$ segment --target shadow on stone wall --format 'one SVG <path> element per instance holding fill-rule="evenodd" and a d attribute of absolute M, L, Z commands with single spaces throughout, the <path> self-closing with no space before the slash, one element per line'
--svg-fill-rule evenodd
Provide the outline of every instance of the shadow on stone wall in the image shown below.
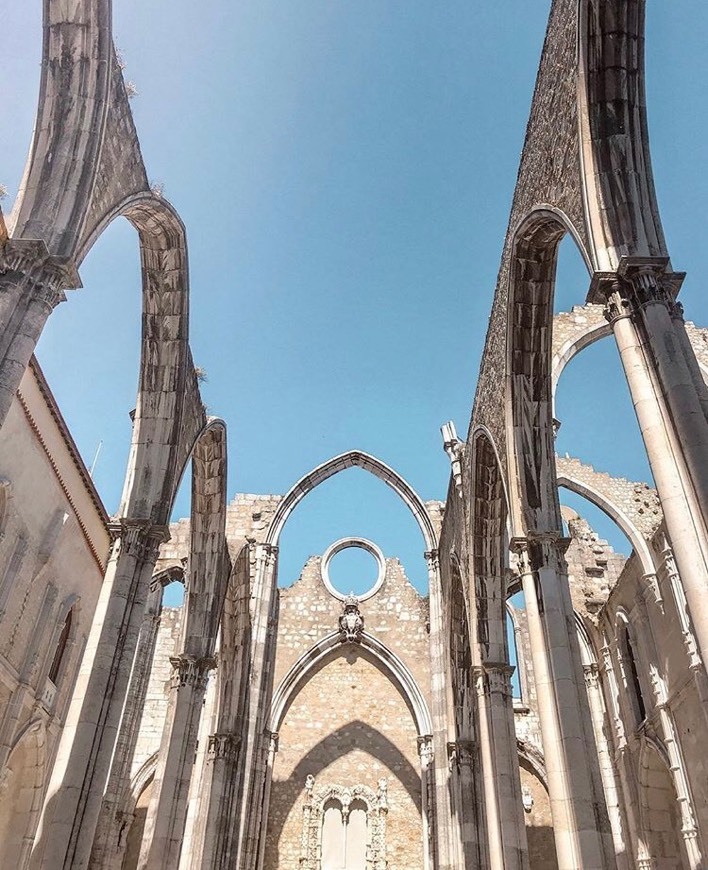
<path fill-rule="evenodd" d="M 419 773 L 402 753 L 384 734 L 362 721 L 355 720 L 327 735 L 304 755 L 287 780 L 273 780 L 268 823 L 265 867 L 269 870 L 280 867 L 280 841 L 284 826 L 295 803 L 303 797 L 306 777 L 311 774 L 317 780 L 319 774 L 337 760 L 356 750 L 365 752 L 382 764 L 391 778 L 398 781 L 406 790 L 418 811 L 421 812 L 421 785 Z"/>

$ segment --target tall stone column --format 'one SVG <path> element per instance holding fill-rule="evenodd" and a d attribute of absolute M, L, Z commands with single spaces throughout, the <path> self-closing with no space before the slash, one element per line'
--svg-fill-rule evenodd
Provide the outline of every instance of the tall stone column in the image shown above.
<path fill-rule="evenodd" d="M 181 654 L 170 659 L 173 669 L 168 709 L 159 752 L 152 795 L 147 815 L 138 870 L 173 870 L 178 866 L 186 819 L 189 787 L 196 749 L 199 724 L 209 673 L 216 666 L 212 657 L 197 658 L 191 655 Z"/>
<path fill-rule="evenodd" d="M 431 779 L 431 768 L 434 756 L 432 735 L 424 735 L 417 738 L 420 763 L 422 816 L 423 826 L 423 870 L 434 870 L 434 852 L 433 843 L 435 834 L 433 822 L 433 810 L 432 806 L 433 786 Z"/>
<path fill-rule="evenodd" d="M 223 866 L 229 866 L 228 854 L 228 843 L 231 837 L 232 815 L 233 804 L 236 796 L 239 777 L 239 763 L 241 743 L 240 735 L 229 733 L 217 733 L 210 735 L 207 753 L 207 768 L 205 777 L 208 787 L 204 792 L 200 804 L 200 815 L 203 820 L 202 848 L 200 854 L 195 854 L 191 865 L 194 870 L 201 870 L 202 867 L 217 870 Z"/>
<path fill-rule="evenodd" d="M 119 847 L 121 829 L 128 820 L 121 817 L 121 810 L 130 787 L 130 775 L 153 659 L 160 621 L 164 588 L 161 583 L 156 583 L 151 591 L 147 601 L 134 661 L 114 755 L 91 854 L 90 867 L 94 870 L 120 870 L 124 852 Z"/>
<path fill-rule="evenodd" d="M 442 598 L 438 550 L 425 552 L 428 569 L 430 612 L 431 686 L 431 711 L 436 749 L 433 759 L 434 781 L 434 821 L 436 853 L 436 870 L 458 870 L 462 867 L 461 832 L 454 829 L 455 818 L 453 814 L 450 787 L 451 772 L 447 754 L 439 749 L 450 745 L 452 736 L 448 729 L 448 721 L 454 721 L 448 710 L 447 663 L 446 659 L 447 647 L 443 633 Z"/>
<path fill-rule="evenodd" d="M 528 867 L 528 850 L 521 792 L 518 752 L 513 714 L 511 679 L 514 668 L 505 662 L 487 662 L 483 665 L 485 677 L 484 684 L 485 688 L 484 705 L 489 722 L 489 732 L 491 737 L 492 767 L 497 808 L 497 816 L 500 821 L 500 839 L 503 861 L 498 865 L 501 870 L 521 870 Z"/>
<path fill-rule="evenodd" d="M 608 831 L 603 830 L 604 798 L 600 793 L 599 770 L 596 791 L 594 766 L 596 755 L 592 738 L 585 729 L 585 720 L 589 718 L 583 677 L 577 647 L 574 618 L 562 553 L 566 541 L 548 534 L 530 539 L 517 539 L 511 543 L 517 554 L 524 593 L 548 781 L 548 786 L 559 870 L 604 870 L 617 867 Z"/>
<path fill-rule="evenodd" d="M 627 838 L 623 828 L 615 771 L 605 732 L 605 713 L 599 681 L 599 669 L 597 663 L 592 662 L 583 666 L 583 668 L 594 732 L 603 787 L 617 859 L 618 870 L 630 870 L 626 852 Z"/>
<path fill-rule="evenodd" d="M 259 543 L 256 547 L 256 574 L 252 598 L 254 609 L 252 616 L 251 678 L 246 713 L 247 724 L 242 749 L 243 780 L 239 797 L 238 828 L 238 857 L 235 867 L 239 870 L 258 870 L 258 845 L 262 826 L 265 759 L 268 749 L 265 732 L 272 696 L 274 643 L 277 630 L 277 546 Z"/>
<path fill-rule="evenodd" d="M 43 242 L 27 240 L 5 240 L 0 239 L 0 427 L 4 421 L 48 317 L 56 306 L 65 299 L 64 290 L 82 286 L 73 261 L 63 257 L 50 256 Z"/>
<path fill-rule="evenodd" d="M 30 865 L 35 870 L 77 870 L 88 866 L 92 846 L 120 723 L 149 587 L 160 544 L 170 536 L 167 529 L 145 520 L 122 520 L 113 528 L 116 535 L 93 622 L 44 803 Z"/>
<path fill-rule="evenodd" d="M 640 283 L 639 290 L 631 281 L 616 279 L 611 286 L 606 308 L 606 316 L 612 327 L 665 518 L 666 524 L 694 625 L 697 642 L 702 659 L 708 660 L 708 610 L 705 606 L 705 596 L 708 589 L 708 537 L 706 533 L 705 513 L 708 509 L 705 478 L 708 473 L 708 450 L 705 446 L 703 429 L 705 420 L 696 392 L 684 382 L 690 378 L 683 355 L 676 346 L 675 336 L 665 331 L 665 321 L 671 322 L 664 297 Z M 648 296 L 652 297 L 649 304 L 642 300 Z"/>

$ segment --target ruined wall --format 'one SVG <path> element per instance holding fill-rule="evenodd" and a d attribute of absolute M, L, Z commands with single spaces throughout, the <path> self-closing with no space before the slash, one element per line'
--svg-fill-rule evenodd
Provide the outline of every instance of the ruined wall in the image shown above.
<path fill-rule="evenodd" d="M 376 792 L 379 779 L 387 779 L 388 803 L 386 843 L 389 868 L 423 868 L 423 830 L 421 814 L 421 787 L 416 725 L 405 699 L 378 661 L 355 643 L 338 645 L 308 678 L 289 706 L 278 732 L 278 746 L 272 782 L 265 863 L 266 870 L 283 870 L 297 866 L 302 853 L 303 814 L 306 776 L 315 776 L 316 787 L 364 785 Z M 407 664 L 427 700 L 430 693 L 430 663 L 427 603 L 410 584 L 398 559 L 387 559 L 385 581 L 374 597 L 359 604 L 366 628 Z M 280 606 L 275 675 L 276 687 L 299 656 L 336 628 L 343 603 L 328 593 L 320 577 L 321 557 L 310 558 L 299 580 L 291 587 L 279 590 Z"/>

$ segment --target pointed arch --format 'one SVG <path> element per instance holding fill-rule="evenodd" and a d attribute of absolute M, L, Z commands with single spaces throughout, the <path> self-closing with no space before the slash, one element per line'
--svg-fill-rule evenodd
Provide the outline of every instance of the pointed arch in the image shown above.
<path fill-rule="evenodd" d="M 557 485 L 583 497 L 596 506 L 617 525 L 629 540 L 641 563 L 644 574 L 652 574 L 657 572 L 650 549 L 645 539 L 634 524 L 618 505 L 589 484 L 573 477 L 567 473 L 563 472 L 557 474 Z"/>
<path fill-rule="evenodd" d="M 437 548 L 437 537 L 430 518 L 423 502 L 413 488 L 395 471 L 380 460 L 373 456 L 358 450 L 353 450 L 334 457 L 315 468 L 299 480 L 284 497 L 275 513 L 270 525 L 265 543 L 276 546 L 283 528 L 293 510 L 306 495 L 329 478 L 349 468 L 357 467 L 372 474 L 394 490 L 412 513 L 419 527 L 425 543 L 426 552 Z"/>
<path fill-rule="evenodd" d="M 432 720 L 426 701 L 412 674 L 404 662 L 374 636 L 363 632 L 359 646 L 369 654 L 398 688 L 411 710 L 419 737 L 432 735 Z M 273 697 L 268 728 L 271 733 L 277 733 L 284 719 L 286 711 L 307 680 L 310 673 L 320 665 L 337 649 L 343 649 L 340 632 L 331 632 L 299 657 L 284 677 Z"/>
<path fill-rule="evenodd" d="M 515 469 L 516 491 L 512 491 L 514 533 L 521 536 L 527 531 L 546 532 L 560 529 L 559 505 L 555 477 L 552 373 L 551 367 L 553 320 L 553 301 L 558 247 L 565 234 L 572 235 L 589 269 L 590 259 L 580 240 L 581 236 L 565 213 L 547 204 L 530 210 L 518 223 L 511 242 L 512 248 L 507 329 L 508 412 L 510 416 L 508 430 L 511 434 L 507 447 L 509 468 Z"/>

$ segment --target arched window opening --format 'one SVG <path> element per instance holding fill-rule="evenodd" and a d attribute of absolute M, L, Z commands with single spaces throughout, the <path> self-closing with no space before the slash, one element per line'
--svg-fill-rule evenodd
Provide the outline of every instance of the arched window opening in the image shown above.
<path fill-rule="evenodd" d="M 619 627 L 618 642 L 618 648 L 626 692 L 630 703 L 636 726 L 641 725 L 647 717 L 647 707 L 643 694 L 639 676 L 634 645 L 630 636 L 629 626 L 623 622 Z"/>
<path fill-rule="evenodd" d="M 73 607 L 67 612 L 63 626 L 56 647 L 54 656 L 49 673 L 49 680 L 57 686 L 71 632 L 73 615 Z"/>
<path fill-rule="evenodd" d="M 322 821 L 322 853 L 321 870 L 367 870 L 367 843 L 368 809 L 366 803 L 360 799 L 353 800 L 345 811 L 340 801 L 335 799 L 330 799 L 324 803 Z"/>
<path fill-rule="evenodd" d="M 626 652 L 628 660 L 633 698 L 636 704 L 638 712 L 638 721 L 643 722 L 646 718 L 646 706 L 644 702 L 643 696 L 638 674 L 635 655 L 628 631 L 626 634 Z"/>

